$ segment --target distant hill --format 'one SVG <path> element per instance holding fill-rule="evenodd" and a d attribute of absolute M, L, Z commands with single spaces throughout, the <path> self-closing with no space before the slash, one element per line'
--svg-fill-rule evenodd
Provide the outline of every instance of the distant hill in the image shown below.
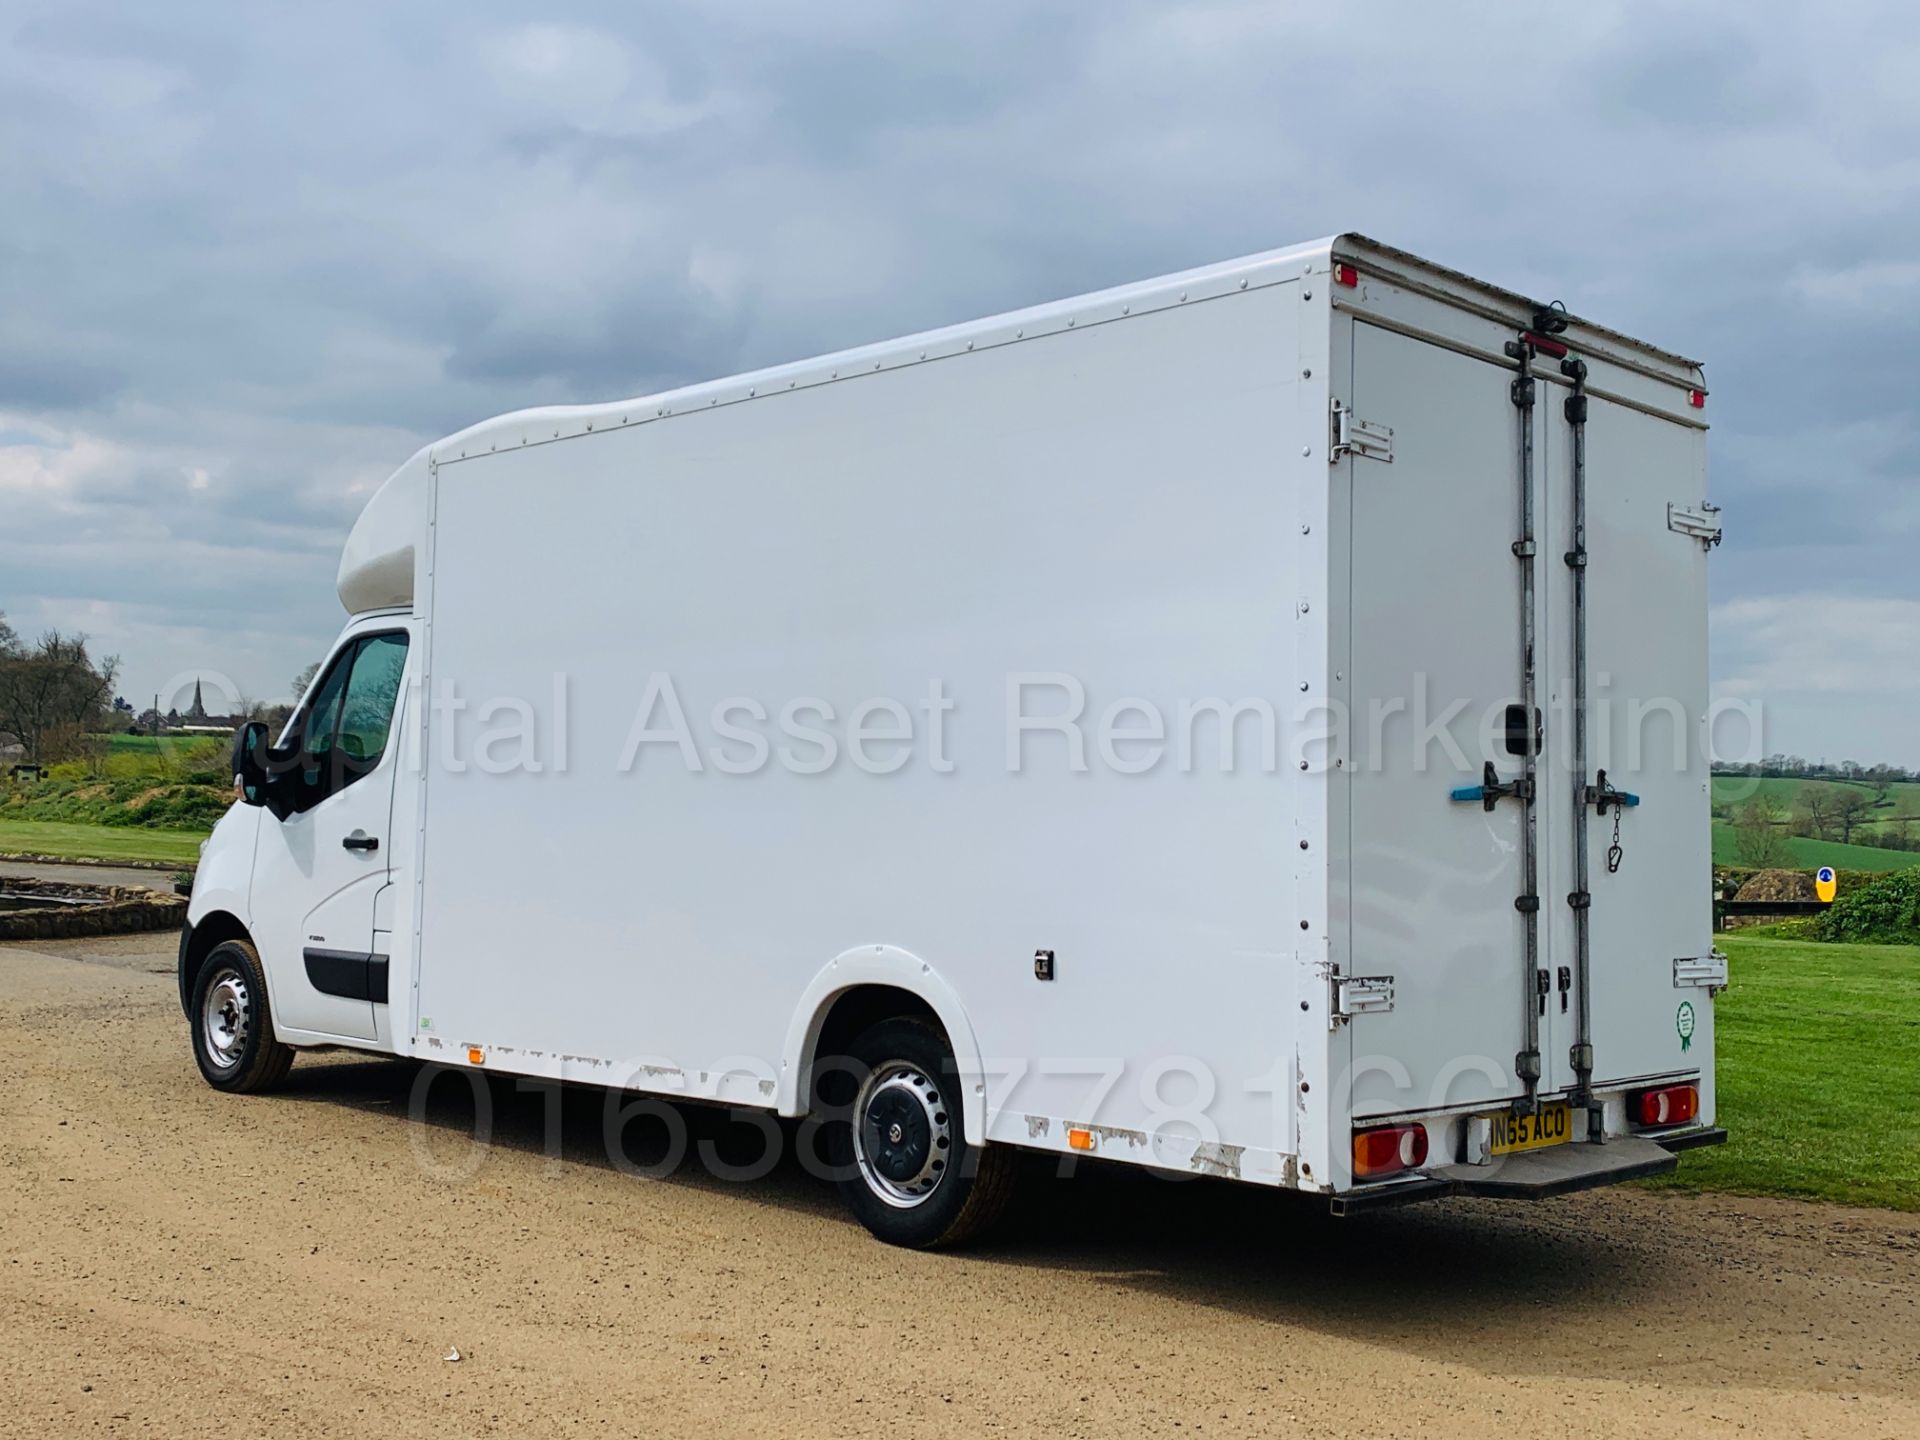
<path fill-rule="evenodd" d="M 1787 864 L 1808 870 L 1827 864 L 1839 869 L 1886 871 L 1920 864 L 1920 851 L 1881 848 L 1870 842 L 1878 836 L 1903 829 L 1920 838 L 1920 782 L 1895 782 L 1888 788 L 1885 802 L 1868 811 L 1854 826 L 1852 844 L 1783 834 Z M 1782 832 L 1787 831 L 1807 789 L 1833 794 L 1874 795 L 1875 787 L 1867 783 L 1825 778 L 1814 779 L 1715 775 L 1712 780 L 1714 863 L 1725 865 L 1740 865 L 1729 811 L 1758 795 L 1768 796 L 1782 812 Z"/>

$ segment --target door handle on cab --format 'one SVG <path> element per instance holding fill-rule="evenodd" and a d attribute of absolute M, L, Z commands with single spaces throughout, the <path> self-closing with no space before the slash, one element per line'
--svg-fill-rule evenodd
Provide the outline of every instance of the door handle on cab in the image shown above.
<path fill-rule="evenodd" d="M 342 839 L 343 849 L 374 852 L 379 846 L 379 838 L 367 835 L 363 830 L 357 829 Z"/>

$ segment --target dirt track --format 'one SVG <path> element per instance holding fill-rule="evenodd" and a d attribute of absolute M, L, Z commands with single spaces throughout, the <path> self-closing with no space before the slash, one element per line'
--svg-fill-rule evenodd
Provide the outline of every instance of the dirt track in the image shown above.
<path fill-rule="evenodd" d="M 629 1177 L 607 1163 L 598 1093 L 566 1093 L 558 1159 L 543 1148 L 545 1099 L 496 1080 L 495 1146 L 464 1184 L 423 1171 L 465 1161 L 472 1100 L 443 1079 L 423 1126 L 406 1119 L 414 1066 L 342 1056 L 302 1058 L 282 1095 L 232 1099 L 205 1088 L 193 1068 L 164 940 L 145 938 L 36 952 L 0 945 L 0 1044 L 8 1058 L 0 1141 L 0 1433 L 376 1434 L 1161 1434 L 1476 1435 L 1511 1427 L 1563 1435 L 1920 1435 L 1920 1219 L 1779 1202 L 1600 1193 L 1524 1209 L 1460 1203 L 1345 1221 L 1237 1187 L 1103 1175 L 1041 1186 L 1012 1234 L 979 1253 L 929 1257 L 881 1248 L 842 1215 L 830 1191 L 789 1162 L 757 1182 L 723 1183 L 692 1159 L 665 1182 Z M 757 1149 L 710 1111 L 686 1111 L 693 1138 L 721 1139 L 721 1160 L 749 1161 Z"/>

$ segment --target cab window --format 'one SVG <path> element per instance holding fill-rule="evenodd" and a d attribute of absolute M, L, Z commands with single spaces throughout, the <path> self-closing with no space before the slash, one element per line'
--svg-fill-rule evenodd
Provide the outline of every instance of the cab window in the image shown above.
<path fill-rule="evenodd" d="M 373 635 L 360 642 L 347 687 L 338 730 L 338 747 L 345 760 L 369 769 L 378 763 L 385 750 L 400 691 L 408 644 L 405 634 Z"/>
<path fill-rule="evenodd" d="M 298 730 L 298 758 L 292 778 L 297 782 L 292 809 L 306 811 L 374 770 L 384 754 L 398 701 L 408 645 L 405 633 L 389 632 L 359 638 L 340 652 L 312 688 L 310 702 Z"/>

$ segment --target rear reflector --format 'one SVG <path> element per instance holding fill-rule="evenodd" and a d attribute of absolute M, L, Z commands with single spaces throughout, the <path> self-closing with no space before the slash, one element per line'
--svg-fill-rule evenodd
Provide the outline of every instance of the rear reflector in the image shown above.
<path fill-rule="evenodd" d="M 1379 1179 L 1425 1164 L 1428 1155 L 1428 1136 L 1423 1124 L 1410 1124 L 1358 1131 L 1353 1133 L 1353 1174 L 1356 1179 Z"/>
<path fill-rule="evenodd" d="M 1685 1084 L 1637 1092 L 1629 1096 L 1628 1104 L 1629 1114 L 1635 1124 L 1644 1127 L 1671 1126 L 1690 1122 L 1697 1118 L 1699 1111 L 1699 1094 L 1696 1085 Z"/>
<path fill-rule="evenodd" d="M 1697 409 L 1703 409 L 1706 398 L 1705 392 L 1697 389 L 1690 389 L 1688 393 L 1688 401 L 1691 407 Z"/>
<path fill-rule="evenodd" d="M 1335 283 L 1343 287 L 1352 288 L 1357 286 L 1358 278 L 1358 271 L 1353 265 L 1340 261 L 1333 266 L 1333 276 Z"/>
<path fill-rule="evenodd" d="M 1570 352 L 1568 345 L 1563 342 L 1532 332 L 1526 332 L 1522 338 L 1540 353 L 1556 358 L 1566 358 Z"/>

